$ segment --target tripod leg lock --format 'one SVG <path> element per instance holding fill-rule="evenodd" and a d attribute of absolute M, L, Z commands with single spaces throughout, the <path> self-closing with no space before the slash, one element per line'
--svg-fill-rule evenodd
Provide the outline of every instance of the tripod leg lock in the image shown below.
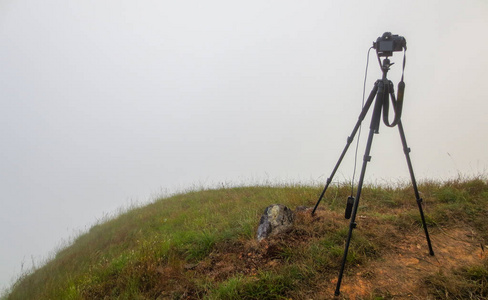
<path fill-rule="evenodd" d="M 350 224 L 350 228 L 353 229 L 355 229 L 357 227 L 357 223 L 355 222 L 351 222 Z"/>
<path fill-rule="evenodd" d="M 348 136 L 347 140 L 347 144 L 351 144 L 353 140 L 353 137 L 349 136 Z"/>
<path fill-rule="evenodd" d="M 422 198 L 418 198 L 417 201 L 417 203 L 421 204 L 423 201 L 423 199 Z"/>
<path fill-rule="evenodd" d="M 404 153 L 407 154 L 411 152 L 411 148 L 407 147 L 404 148 Z"/>
<path fill-rule="evenodd" d="M 364 161 L 369 161 L 367 162 L 371 161 L 371 156 L 367 155 L 366 154 L 363 158 Z"/>

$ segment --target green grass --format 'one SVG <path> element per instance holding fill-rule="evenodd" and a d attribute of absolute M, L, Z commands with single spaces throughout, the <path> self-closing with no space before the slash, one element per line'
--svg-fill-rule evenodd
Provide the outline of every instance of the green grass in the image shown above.
<path fill-rule="evenodd" d="M 341 218 L 325 218 L 315 222 L 305 220 L 297 225 L 288 240 L 275 240 L 265 251 L 253 243 L 260 215 L 269 204 L 282 203 L 293 209 L 299 205 L 313 206 L 323 187 L 296 186 L 263 186 L 194 191 L 160 199 L 144 207 L 135 208 L 94 227 L 80 236 L 69 246 L 59 251 L 52 260 L 20 278 L 1 299 L 158 299 L 265 299 L 314 298 L 323 287 L 322 282 L 330 281 L 337 274 L 349 223 Z M 419 229 L 421 225 L 417 206 L 410 184 L 393 186 L 364 186 L 359 211 L 365 219 L 358 220 L 361 230 L 355 230 L 351 244 L 346 272 L 352 272 L 353 268 L 377 259 L 403 237 L 394 232 Z M 426 182 L 419 185 L 424 201 L 428 225 L 432 227 L 467 224 L 482 237 L 484 245 L 488 244 L 488 184 L 484 178 L 443 182 Z M 469 296 L 468 289 L 480 297 L 486 296 L 486 280 L 487 264 L 441 274 L 433 275 L 425 279 L 431 295 L 442 298 L 442 294 Z M 330 186 L 320 207 L 336 215 L 342 214 L 349 191 L 349 185 Z M 256 264 L 253 259 L 264 264 Z"/>
<path fill-rule="evenodd" d="M 238 275 L 227 280 L 217 285 L 215 289 L 211 290 L 207 298 L 210 299 L 286 299 L 285 295 L 295 287 L 295 278 L 296 274 L 289 274 L 285 275 L 287 272 L 280 273 L 267 271 L 263 271 L 254 278 L 248 278 Z"/>

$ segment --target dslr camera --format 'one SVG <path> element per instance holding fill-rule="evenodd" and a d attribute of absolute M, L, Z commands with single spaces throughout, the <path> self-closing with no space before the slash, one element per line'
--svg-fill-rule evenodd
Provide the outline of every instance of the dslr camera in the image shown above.
<path fill-rule="evenodd" d="M 393 52 L 402 51 L 407 49 L 406 44 L 406 40 L 404 37 L 397 35 L 392 35 L 391 32 L 385 32 L 382 36 L 377 38 L 376 42 L 373 42 L 373 48 L 376 49 L 377 53 L 379 57 L 383 56 L 387 57 L 393 55 Z"/>

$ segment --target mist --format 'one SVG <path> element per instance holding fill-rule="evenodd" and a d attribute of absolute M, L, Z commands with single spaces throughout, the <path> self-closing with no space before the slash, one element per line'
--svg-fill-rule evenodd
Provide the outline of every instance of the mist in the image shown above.
<path fill-rule="evenodd" d="M 22 270 L 41 262 L 71 238 L 121 208 L 152 201 L 159 196 L 192 189 L 239 185 L 296 183 L 323 184 L 332 170 L 360 113 L 368 50 L 375 39 L 386 31 L 405 36 L 407 43 L 405 76 L 406 88 L 402 120 L 416 176 L 421 181 L 485 175 L 488 164 L 488 122 L 486 117 L 488 92 L 485 88 L 488 46 L 488 4 L 484 1 L 344 1 L 340 2 L 306 1 L 204 1 L 46 1 L 9 0 L 0 2 L 0 108 L 0 186 L 1 190 L 0 231 L 0 287 L 7 287 Z M 366 177 L 368 182 L 384 184 L 409 181 L 409 175 L 397 129 L 382 125 L 374 140 Z M 342 183 L 352 179 L 355 152 L 352 146 L 333 182 Z M 366 96 L 381 73 L 375 54 L 371 50 L 366 85 Z M 389 77 L 396 85 L 401 78 L 402 53 L 395 53 Z M 364 148 L 364 133 L 358 151 L 360 161 Z M 365 120 L 363 130 L 369 128 L 369 114 Z"/>

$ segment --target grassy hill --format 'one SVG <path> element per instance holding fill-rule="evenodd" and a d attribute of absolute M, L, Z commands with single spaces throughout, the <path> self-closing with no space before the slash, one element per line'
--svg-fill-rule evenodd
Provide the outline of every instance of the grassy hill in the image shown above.
<path fill-rule="evenodd" d="M 296 214 L 295 229 L 288 235 L 259 243 L 254 240 L 260 216 L 269 204 L 282 203 L 293 209 L 299 206 L 313 206 L 322 188 L 296 185 L 275 187 L 265 186 L 196 191 L 160 199 L 144 207 L 134 209 L 102 224 L 98 224 L 76 239 L 73 244 L 58 252 L 52 260 L 31 273 L 22 276 L 3 299 L 327 299 L 332 298 L 349 222 L 342 217 L 350 186 L 331 186 L 316 215 L 310 217 L 310 211 Z M 424 208 L 436 257 L 429 256 L 416 202 L 410 185 L 364 187 L 357 220 L 358 226 L 353 235 L 340 298 L 351 299 L 488 299 L 488 262 L 485 248 L 488 243 L 488 183 L 484 178 L 443 182 L 425 182 L 418 186 L 424 200 Z"/>

